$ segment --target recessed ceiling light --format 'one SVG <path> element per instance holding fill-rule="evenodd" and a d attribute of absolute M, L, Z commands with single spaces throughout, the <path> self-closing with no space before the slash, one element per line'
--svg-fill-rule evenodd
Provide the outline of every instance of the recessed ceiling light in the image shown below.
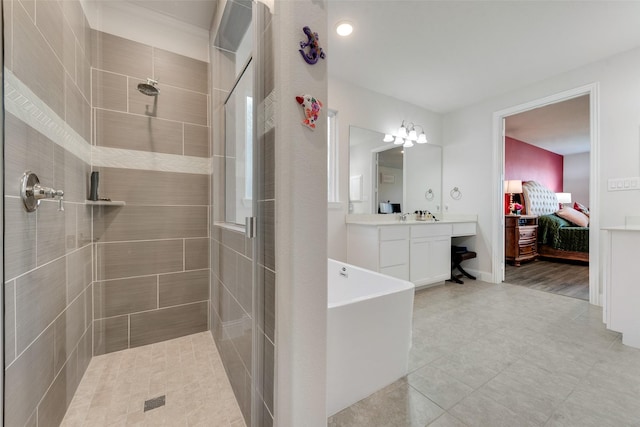
<path fill-rule="evenodd" d="M 342 36 L 346 36 L 350 35 L 353 31 L 353 27 L 351 23 L 347 21 L 340 21 L 336 26 L 336 31 L 338 35 Z"/>

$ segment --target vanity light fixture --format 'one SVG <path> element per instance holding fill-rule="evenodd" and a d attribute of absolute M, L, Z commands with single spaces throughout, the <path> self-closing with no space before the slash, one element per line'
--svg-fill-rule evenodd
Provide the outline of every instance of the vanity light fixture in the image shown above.
<path fill-rule="evenodd" d="M 414 143 L 423 144 L 428 142 L 422 126 L 412 123 L 408 123 L 405 127 L 405 122 L 404 119 L 401 125 L 397 132 L 397 136 L 395 138 L 389 134 L 385 134 L 383 141 L 385 142 L 389 142 L 393 141 L 395 145 L 402 145 L 405 147 L 412 147 Z M 421 129 L 421 133 L 418 135 L 416 128 L 417 127 Z"/>
<path fill-rule="evenodd" d="M 353 25 L 348 21 L 341 21 L 337 23 L 336 27 L 336 31 L 338 35 L 345 37 L 350 35 L 353 31 Z"/>

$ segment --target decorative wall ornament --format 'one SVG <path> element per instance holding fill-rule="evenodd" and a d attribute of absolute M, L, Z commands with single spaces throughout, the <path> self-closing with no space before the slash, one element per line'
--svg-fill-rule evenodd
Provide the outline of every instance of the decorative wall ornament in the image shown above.
<path fill-rule="evenodd" d="M 308 39 L 307 41 L 301 41 L 299 51 L 303 58 L 308 64 L 313 65 L 317 63 L 320 58 L 325 59 L 325 54 L 322 49 L 319 45 L 319 38 L 318 33 L 314 32 L 307 26 L 303 27 L 303 32 L 307 35 Z M 309 48 L 308 54 L 304 49 Z"/>
<path fill-rule="evenodd" d="M 308 127 L 314 131 L 316 127 L 316 121 L 318 120 L 321 109 L 323 105 L 321 101 L 311 95 L 306 94 L 304 95 L 296 97 L 297 102 L 301 105 L 304 111 L 305 118 L 302 122 L 303 125 Z"/>

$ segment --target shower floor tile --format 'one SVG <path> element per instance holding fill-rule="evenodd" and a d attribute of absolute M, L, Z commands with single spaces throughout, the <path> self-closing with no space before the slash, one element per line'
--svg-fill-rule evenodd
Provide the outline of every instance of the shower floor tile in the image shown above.
<path fill-rule="evenodd" d="M 216 347 L 209 331 L 164 342 L 94 357 L 87 370 L 69 407 L 61 427 L 134 426 L 203 426 L 238 427 L 245 426 L 242 414 L 236 401 Z M 165 395 L 165 405 L 145 411 L 145 401 L 160 398 Z"/>

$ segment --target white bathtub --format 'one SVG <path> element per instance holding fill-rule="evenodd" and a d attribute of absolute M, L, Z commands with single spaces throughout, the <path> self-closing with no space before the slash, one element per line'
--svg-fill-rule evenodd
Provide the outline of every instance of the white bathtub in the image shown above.
<path fill-rule="evenodd" d="M 328 416 L 332 415 L 388 385 L 407 374 L 411 336 L 414 287 L 413 283 L 394 278 L 354 266 L 329 259 L 328 264 L 327 395 Z"/>

